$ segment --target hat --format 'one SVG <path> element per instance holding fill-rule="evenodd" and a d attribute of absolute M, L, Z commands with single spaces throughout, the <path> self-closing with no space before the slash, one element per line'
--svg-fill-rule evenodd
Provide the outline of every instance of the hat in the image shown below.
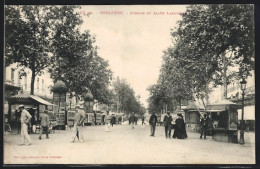
<path fill-rule="evenodd" d="M 24 108 L 24 105 L 19 105 L 18 108 Z"/>
<path fill-rule="evenodd" d="M 167 111 L 167 114 L 171 113 L 169 112 L 171 111 Z"/>
<path fill-rule="evenodd" d="M 182 117 L 182 114 L 179 113 L 176 115 Z"/>

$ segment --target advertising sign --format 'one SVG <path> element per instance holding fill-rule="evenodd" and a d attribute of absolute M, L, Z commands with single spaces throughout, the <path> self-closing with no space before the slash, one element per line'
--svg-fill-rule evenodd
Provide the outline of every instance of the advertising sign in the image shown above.
<path fill-rule="evenodd" d="M 238 112 L 236 110 L 232 109 L 230 109 L 230 115 L 229 119 L 230 117 L 229 124 L 229 130 L 237 130 L 238 115 Z"/>
<path fill-rule="evenodd" d="M 65 125 L 65 111 L 61 111 L 57 114 L 56 118 L 57 122 L 57 125 Z"/>
<path fill-rule="evenodd" d="M 65 102 L 66 100 L 66 93 L 54 93 L 53 96 L 53 100 L 56 102 L 60 102 L 58 101 L 62 102 Z"/>

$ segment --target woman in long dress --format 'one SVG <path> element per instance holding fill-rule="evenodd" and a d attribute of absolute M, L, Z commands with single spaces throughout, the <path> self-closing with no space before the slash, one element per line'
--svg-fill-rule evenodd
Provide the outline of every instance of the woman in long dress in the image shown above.
<path fill-rule="evenodd" d="M 175 127 L 174 131 L 173 138 L 182 139 L 188 138 L 187 137 L 186 129 L 182 114 L 177 114 L 178 117 L 175 121 Z"/>

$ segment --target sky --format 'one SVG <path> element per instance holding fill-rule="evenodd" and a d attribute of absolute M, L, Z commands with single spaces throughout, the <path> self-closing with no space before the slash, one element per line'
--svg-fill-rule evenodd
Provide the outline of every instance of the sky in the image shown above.
<path fill-rule="evenodd" d="M 147 90 L 148 86 L 156 83 L 159 76 L 159 72 L 162 61 L 163 51 L 173 44 L 170 33 L 172 29 L 177 26 L 177 21 L 181 19 L 180 13 L 184 13 L 187 6 L 181 5 L 119 5 L 99 5 L 93 6 L 89 5 L 87 6 L 82 6 L 79 12 L 82 16 L 83 21 L 82 30 L 89 30 L 91 35 L 96 35 L 96 44 L 99 48 L 98 51 L 99 56 L 108 61 L 114 77 L 118 76 L 127 80 L 127 81 L 134 90 L 136 95 L 140 95 L 140 101 L 147 107 L 147 100 L 149 96 L 149 92 Z"/>

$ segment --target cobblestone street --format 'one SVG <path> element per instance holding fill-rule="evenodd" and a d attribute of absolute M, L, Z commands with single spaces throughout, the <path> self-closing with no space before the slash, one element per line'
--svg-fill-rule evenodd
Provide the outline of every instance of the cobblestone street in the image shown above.
<path fill-rule="evenodd" d="M 165 139 L 164 134 L 164 128 L 158 125 L 156 129 L 155 137 L 149 136 L 150 129 L 148 125 L 136 125 L 134 131 L 129 124 L 123 125 L 115 125 L 111 128 L 111 132 L 105 132 L 105 126 L 87 126 L 84 128 L 85 142 L 83 143 L 78 142 L 70 143 L 73 132 L 69 129 L 65 131 L 63 130 L 58 130 L 47 139 L 44 134 L 40 141 L 37 134 L 31 134 L 30 136 L 33 142 L 32 146 L 18 146 L 21 140 L 21 135 L 5 135 L 4 142 L 4 163 L 7 164 L 63 164 L 255 164 L 255 134 L 251 132 L 245 132 L 245 145 L 221 142 L 214 141 L 210 135 L 206 140 L 199 140 L 199 134 L 194 132 L 188 132 L 188 139 L 183 140 L 171 139 Z"/>

